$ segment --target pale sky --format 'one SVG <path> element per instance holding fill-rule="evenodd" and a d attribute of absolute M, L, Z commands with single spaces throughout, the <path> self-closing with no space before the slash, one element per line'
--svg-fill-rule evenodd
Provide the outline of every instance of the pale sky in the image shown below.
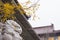
<path fill-rule="evenodd" d="M 44 26 L 49 25 L 51 25 L 53 22 L 54 26 L 55 31 L 56 30 L 60 30 L 60 0 L 40 0 L 40 7 L 36 12 L 36 13 L 40 18 L 40 20 L 35 19 L 37 20 L 36 21 L 30 20 L 29 21 L 33 28 L 36 27 Z"/>

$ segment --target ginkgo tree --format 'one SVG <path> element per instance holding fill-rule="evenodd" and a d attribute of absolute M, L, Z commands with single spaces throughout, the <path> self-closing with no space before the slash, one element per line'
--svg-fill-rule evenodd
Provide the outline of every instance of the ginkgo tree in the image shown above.
<path fill-rule="evenodd" d="M 31 16 L 29 17 L 33 16 L 32 20 L 33 19 L 34 21 L 36 17 L 37 18 L 39 19 L 39 18 L 35 13 L 37 9 L 38 11 L 39 5 L 40 7 L 39 1 L 41 0 L 18 0 L 18 2 L 22 5 L 24 10 L 25 10 L 27 16 Z"/>

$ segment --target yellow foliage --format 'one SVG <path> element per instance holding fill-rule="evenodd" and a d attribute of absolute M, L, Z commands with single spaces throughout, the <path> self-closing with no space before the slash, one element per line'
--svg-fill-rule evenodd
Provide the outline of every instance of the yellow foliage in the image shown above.
<path fill-rule="evenodd" d="M 22 14 L 26 13 L 21 5 L 19 4 L 17 7 L 18 11 L 19 9 L 21 14 Z"/>
<path fill-rule="evenodd" d="M 6 20 L 11 18 L 12 20 L 14 18 L 13 14 L 15 13 L 14 10 L 15 6 L 8 3 L 4 3 L 6 4 L 3 4 L 3 8 L 2 10 L 0 6 L 0 10 L 1 10 L 0 14 L 2 14 L 2 11 L 4 13 L 2 19 L 1 17 L 1 21 L 4 21 L 2 22 L 6 21 Z"/>
<path fill-rule="evenodd" d="M 21 15 L 22 14 L 26 13 L 25 12 L 22 7 L 21 5 L 16 6 L 12 4 L 8 3 L 6 3 L 1 5 L 0 6 L 0 21 L 3 22 L 4 22 L 9 19 L 13 19 L 14 20 L 15 19 L 14 12 L 15 14 L 15 9 L 18 10 L 20 10 Z M 1 15 L 2 13 L 2 17 Z M 1 6 L 2 6 L 2 7 L 1 8 Z"/>

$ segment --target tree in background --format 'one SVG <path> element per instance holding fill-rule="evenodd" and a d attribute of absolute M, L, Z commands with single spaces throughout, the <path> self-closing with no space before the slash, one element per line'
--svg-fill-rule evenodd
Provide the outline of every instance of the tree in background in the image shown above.
<path fill-rule="evenodd" d="M 26 13 L 26 15 L 30 17 L 32 16 L 32 20 L 35 20 L 35 18 L 39 19 L 39 17 L 35 14 L 36 10 L 38 10 L 39 7 L 41 5 L 39 3 L 40 0 L 23 0 L 21 1 L 21 0 L 18 0 L 18 1 L 23 7 Z M 24 1 L 24 2 L 23 2 Z"/>

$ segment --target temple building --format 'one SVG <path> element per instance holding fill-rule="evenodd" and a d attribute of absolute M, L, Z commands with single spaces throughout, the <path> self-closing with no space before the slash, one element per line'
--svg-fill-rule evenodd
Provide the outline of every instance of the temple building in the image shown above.
<path fill-rule="evenodd" d="M 33 28 L 33 29 L 39 37 L 40 39 L 41 40 L 60 40 L 60 30 L 54 30 L 54 25 L 52 24 L 48 26 L 45 26 L 39 27 Z"/>

